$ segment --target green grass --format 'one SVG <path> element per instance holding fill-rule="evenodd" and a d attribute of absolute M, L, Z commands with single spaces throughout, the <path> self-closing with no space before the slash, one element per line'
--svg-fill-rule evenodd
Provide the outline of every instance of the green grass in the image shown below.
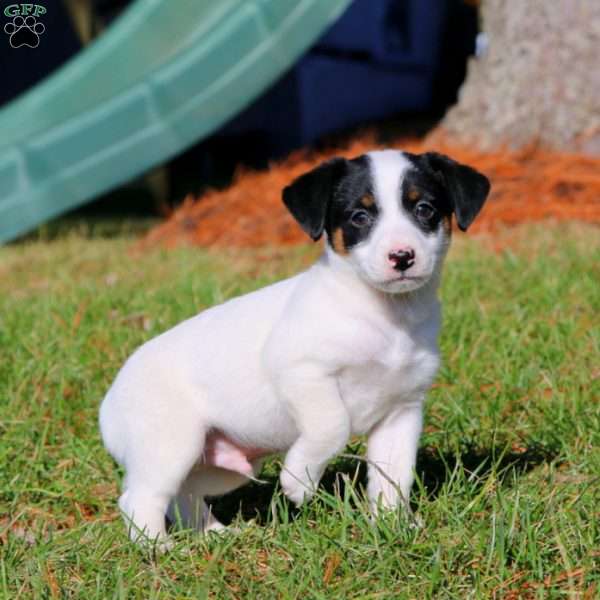
<path fill-rule="evenodd" d="M 0 250 L 0 597 L 5 598 L 359 598 L 596 598 L 600 593 L 600 326 L 600 238 L 597 228 L 564 224 L 525 228 L 496 236 L 506 249 L 500 253 L 490 250 L 490 239 L 457 238 L 445 270 L 443 352 L 445 363 L 427 403 L 426 423 L 417 469 L 419 478 L 411 500 L 425 525 L 417 529 L 395 514 L 371 524 L 360 491 L 364 481 L 364 467 L 342 457 L 328 470 L 319 497 L 299 511 L 291 510 L 277 488 L 277 462 L 269 461 L 263 474 L 266 484 L 253 484 L 216 503 L 219 515 L 240 525 L 240 533 L 204 538 L 180 531 L 174 552 L 158 556 L 130 545 L 116 507 L 120 472 L 101 446 L 97 424 L 98 405 L 119 367 L 137 345 L 201 309 L 299 270 L 315 257 L 315 248 L 209 253 L 194 249 L 134 254 L 128 231 L 106 240 L 79 229 L 50 240 L 29 240 Z M 349 452 L 361 452 L 363 440 L 354 440 Z"/>

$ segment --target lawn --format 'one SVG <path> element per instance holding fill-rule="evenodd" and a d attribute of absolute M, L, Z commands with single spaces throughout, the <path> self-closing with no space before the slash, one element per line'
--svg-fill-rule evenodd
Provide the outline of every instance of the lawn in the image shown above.
<path fill-rule="evenodd" d="M 0 597 L 5 598 L 241 598 L 597 598 L 600 594 L 600 239 L 598 227 L 551 223 L 456 240 L 447 263 L 443 285 L 444 327 L 441 343 L 445 363 L 429 396 L 412 502 L 424 525 L 415 527 L 402 516 L 389 515 L 371 524 L 363 502 L 364 467 L 346 456 L 332 463 L 318 497 L 299 511 L 290 508 L 277 487 L 277 459 L 269 462 L 258 482 L 216 502 L 215 513 L 239 526 L 239 532 L 203 537 L 178 531 L 174 551 L 160 556 L 130 545 L 116 506 L 121 473 L 101 445 L 97 423 L 98 404 L 124 360 L 139 344 L 199 310 L 296 272 L 315 258 L 316 248 L 208 251 L 193 249 L 132 253 L 135 234 L 125 229 L 115 236 L 68 228 L 55 239 L 29 240 L 0 249 Z M 355 439 L 347 454 L 362 453 L 363 439 Z"/>

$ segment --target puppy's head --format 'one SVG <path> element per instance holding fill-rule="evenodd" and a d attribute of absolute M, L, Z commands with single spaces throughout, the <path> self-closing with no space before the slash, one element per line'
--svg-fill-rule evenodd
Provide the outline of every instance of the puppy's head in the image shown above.
<path fill-rule="evenodd" d="M 441 154 L 429 153 L 418 155 L 391 150 L 368 153 L 352 160 L 334 158 L 298 178 L 283 191 L 283 201 L 304 230 L 316 241 L 325 232 L 330 249 L 350 263 L 363 279 L 376 288 L 389 293 L 400 293 L 414 290 L 425 284 L 440 267 L 450 238 L 451 218 L 454 213 L 459 228 L 465 231 L 477 216 L 489 192 L 490 184 L 484 175 Z"/>

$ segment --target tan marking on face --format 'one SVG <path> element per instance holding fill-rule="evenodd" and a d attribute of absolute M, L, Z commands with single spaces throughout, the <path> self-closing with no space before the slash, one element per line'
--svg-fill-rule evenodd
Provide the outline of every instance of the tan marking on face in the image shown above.
<path fill-rule="evenodd" d="M 442 219 L 442 224 L 444 231 L 448 237 L 449 235 L 450 237 L 452 228 L 451 221 L 451 215 L 444 215 Z"/>
<path fill-rule="evenodd" d="M 370 194 L 365 194 L 361 199 L 361 204 L 366 208 L 373 206 L 375 202 L 374 197 Z"/>
<path fill-rule="evenodd" d="M 408 191 L 407 196 L 408 200 L 412 202 L 415 202 L 419 200 L 421 196 L 421 192 L 415 187 L 411 186 Z"/>
<path fill-rule="evenodd" d="M 339 254 L 343 255 L 347 254 L 347 249 L 344 244 L 343 233 L 342 229 L 338 228 L 333 232 L 332 241 L 332 245 L 335 251 Z"/>

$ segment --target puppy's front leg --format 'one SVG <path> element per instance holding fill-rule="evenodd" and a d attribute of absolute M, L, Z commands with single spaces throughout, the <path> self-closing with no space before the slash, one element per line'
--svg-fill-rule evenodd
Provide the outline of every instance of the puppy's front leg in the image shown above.
<path fill-rule="evenodd" d="M 403 406 L 391 413 L 372 429 L 369 435 L 367 456 L 369 460 L 368 475 L 368 495 L 372 510 L 376 513 L 379 506 L 386 508 L 394 508 L 402 503 L 408 510 L 409 495 L 413 483 L 418 443 L 422 427 L 422 401 L 418 401 L 413 404 Z"/>
<path fill-rule="evenodd" d="M 306 369 L 294 373 L 293 378 L 286 374 L 286 383 L 282 387 L 283 399 L 298 429 L 299 436 L 290 448 L 286 456 L 280 478 L 283 491 L 290 500 L 299 506 L 304 500 L 312 496 L 329 460 L 344 448 L 349 438 L 351 425 L 349 415 L 341 399 L 336 381 L 334 377 Z"/>

